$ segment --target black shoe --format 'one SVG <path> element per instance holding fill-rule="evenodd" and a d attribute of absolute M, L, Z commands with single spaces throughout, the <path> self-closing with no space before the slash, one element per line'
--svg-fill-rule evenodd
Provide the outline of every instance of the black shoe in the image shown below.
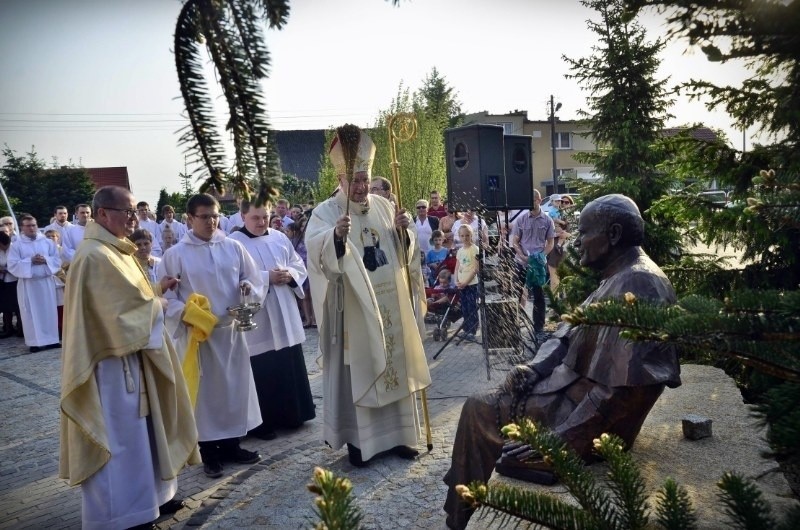
<path fill-rule="evenodd" d="M 174 498 L 159 506 L 160 517 L 169 514 L 173 514 L 177 512 L 186 506 L 184 500 Z"/>
<path fill-rule="evenodd" d="M 395 455 L 401 458 L 409 460 L 413 460 L 419 455 L 419 451 L 413 448 L 403 445 L 398 445 L 391 449 L 390 452 Z"/>
<path fill-rule="evenodd" d="M 262 440 L 273 440 L 277 438 L 277 434 L 274 430 L 260 429 L 257 428 L 249 432 L 248 435 L 255 437 Z"/>
<path fill-rule="evenodd" d="M 54 343 L 56 344 L 51 344 L 43 347 L 42 349 L 44 350 L 57 349 L 62 347 L 61 343 Z"/>
<path fill-rule="evenodd" d="M 368 466 L 368 461 L 366 462 L 363 460 L 361 450 L 357 447 L 349 443 L 347 445 L 349 461 L 353 466 L 361 468 Z"/>
<path fill-rule="evenodd" d="M 223 453 L 223 460 L 227 460 L 239 464 L 255 464 L 261 460 L 261 456 L 256 452 L 246 450 L 240 447 L 236 447 L 235 449 Z"/>
<path fill-rule="evenodd" d="M 44 348 L 42 347 L 34 346 L 29 348 L 29 352 L 32 353 L 37 353 L 43 350 Z"/>
<path fill-rule="evenodd" d="M 220 478 L 223 474 L 223 465 L 217 460 L 204 463 L 204 472 L 207 477 L 212 478 Z"/>

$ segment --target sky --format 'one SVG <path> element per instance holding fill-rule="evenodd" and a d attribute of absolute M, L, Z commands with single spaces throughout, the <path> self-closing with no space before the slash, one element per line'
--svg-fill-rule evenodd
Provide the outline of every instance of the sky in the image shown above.
<path fill-rule="evenodd" d="M 262 84 L 272 127 L 281 130 L 326 128 L 347 123 L 370 127 L 381 110 L 388 108 L 401 83 L 412 90 L 418 89 L 434 67 L 456 91 L 463 111 L 499 113 L 526 109 L 530 120 L 547 120 L 550 94 L 562 105 L 557 117 L 576 120 L 578 109 L 586 110 L 587 93 L 565 75 L 569 70 L 561 55 L 578 58 L 590 55 L 597 38 L 585 25 L 595 14 L 575 0 L 405 0 L 397 7 L 384 0 L 291 0 L 289 21 L 281 31 L 267 31 L 267 46 L 272 58 L 271 77 Z M 127 166 L 135 197 L 155 204 L 160 188 L 179 192 L 185 164 L 184 147 L 178 145 L 178 130 L 186 124 L 172 53 L 174 27 L 182 4 L 179 0 L 0 0 L 0 141 L 21 155 L 34 146 L 40 158 L 90 167 Z M 710 64 L 699 50 L 687 50 L 686 41 L 672 41 L 663 52 L 660 77 L 669 79 L 670 87 L 694 77 L 738 86 L 748 73 L 741 64 Z M 709 112 L 702 103 L 679 98 L 671 110 L 670 127 L 699 122 L 723 130 L 737 147 L 742 147 L 742 132 L 732 128 L 732 120 L 722 111 Z M 666 35 L 661 16 L 653 13 L 639 19 L 652 41 Z"/>

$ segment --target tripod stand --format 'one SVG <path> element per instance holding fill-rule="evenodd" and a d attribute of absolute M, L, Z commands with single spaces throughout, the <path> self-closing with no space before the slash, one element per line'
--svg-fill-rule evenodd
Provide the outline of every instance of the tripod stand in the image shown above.
<path fill-rule="evenodd" d="M 479 344 L 483 347 L 487 378 L 491 381 L 491 369 L 509 370 L 511 366 L 525 361 L 527 352 L 532 356 L 538 348 L 538 344 L 531 319 L 526 312 L 519 307 L 520 292 L 515 290 L 516 270 L 513 261 L 513 254 L 508 255 L 508 246 L 503 244 L 503 238 L 501 233 L 497 251 L 490 257 L 484 252 L 482 237 L 478 237 L 479 255 L 478 290 L 479 294 L 477 310 L 480 316 L 481 340 L 471 340 L 461 333 L 465 325 L 467 316 L 453 335 L 452 334 L 432 358 L 436 359 L 457 338 L 457 344 L 467 341 Z M 506 225 L 508 225 L 508 214 L 506 213 Z M 479 231 L 482 222 L 479 216 Z"/>

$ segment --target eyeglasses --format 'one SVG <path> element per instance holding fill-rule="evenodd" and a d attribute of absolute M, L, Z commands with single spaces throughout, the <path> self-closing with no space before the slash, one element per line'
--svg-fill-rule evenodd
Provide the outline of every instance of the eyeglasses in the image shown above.
<path fill-rule="evenodd" d="M 217 221 L 221 218 L 219 214 L 203 214 L 201 215 L 192 215 L 192 217 L 204 221 L 212 220 Z"/>
<path fill-rule="evenodd" d="M 135 217 L 137 213 L 137 210 L 133 209 L 123 209 L 111 207 L 99 207 L 106 210 L 110 210 L 122 212 L 128 217 Z"/>
<path fill-rule="evenodd" d="M 383 188 L 379 187 L 371 187 L 370 190 L 372 192 L 376 192 L 385 191 Z"/>
<path fill-rule="evenodd" d="M 420 209 L 424 209 L 428 207 L 424 206 L 418 206 L 415 208 Z"/>

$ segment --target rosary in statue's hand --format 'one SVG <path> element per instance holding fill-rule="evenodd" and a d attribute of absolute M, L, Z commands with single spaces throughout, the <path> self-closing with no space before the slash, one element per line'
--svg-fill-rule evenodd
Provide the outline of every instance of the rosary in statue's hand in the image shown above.
<path fill-rule="evenodd" d="M 530 367 L 526 365 L 516 365 L 509 373 L 505 381 L 500 387 L 503 392 L 512 395 L 522 393 L 528 390 L 538 381 L 539 377 L 538 373 Z"/>

